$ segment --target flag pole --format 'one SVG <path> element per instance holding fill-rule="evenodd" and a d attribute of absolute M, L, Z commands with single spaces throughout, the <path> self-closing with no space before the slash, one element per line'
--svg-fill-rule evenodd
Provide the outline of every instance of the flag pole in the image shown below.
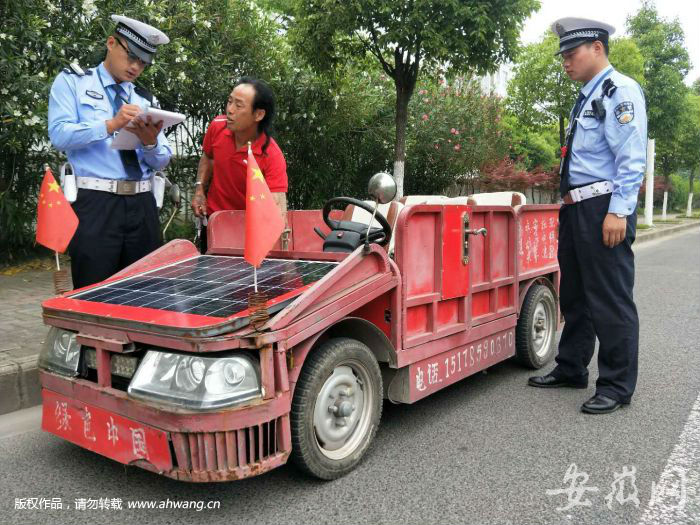
<path fill-rule="evenodd" d="M 57 269 L 57 271 L 61 271 L 60 263 L 59 258 L 58 252 L 56 250 L 55 253 L 55 258 Z"/>
<path fill-rule="evenodd" d="M 254 266 L 254 292 L 256 293 L 258 292 L 257 273 L 257 267 Z"/>

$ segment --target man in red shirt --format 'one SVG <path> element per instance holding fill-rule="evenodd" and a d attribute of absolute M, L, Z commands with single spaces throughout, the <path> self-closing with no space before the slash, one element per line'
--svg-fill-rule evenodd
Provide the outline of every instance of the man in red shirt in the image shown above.
<path fill-rule="evenodd" d="M 222 210 L 241 210 L 246 208 L 246 182 L 248 142 L 252 143 L 253 153 L 276 203 L 286 220 L 286 194 L 288 186 L 285 159 L 276 141 L 268 135 L 274 116 L 274 96 L 268 85 L 259 79 L 244 77 L 239 80 L 228 98 L 225 115 L 218 116 L 208 125 L 203 144 L 203 153 L 199 161 L 195 193 L 191 205 L 195 216 L 200 217 Z M 203 229 L 201 246 L 206 250 L 206 237 Z"/>

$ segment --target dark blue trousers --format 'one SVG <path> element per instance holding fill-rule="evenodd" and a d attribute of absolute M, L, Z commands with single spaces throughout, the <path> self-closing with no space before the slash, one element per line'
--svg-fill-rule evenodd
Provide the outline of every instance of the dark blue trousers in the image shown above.
<path fill-rule="evenodd" d="M 625 239 L 612 249 L 603 245 L 602 226 L 608 210 L 610 194 L 563 206 L 559 214 L 559 238 L 558 259 L 561 271 L 560 306 L 565 322 L 553 375 L 584 386 L 588 381 L 588 366 L 594 353 L 596 336 L 599 341 L 598 365 L 599 375 L 596 384 L 596 393 L 603 394 L 622 403 L 629 403 L 636 385 L 638 365 L 639 320 L 633 297 L 634 275 L 634 255 L 631 248 L 636 235 L 636 212 L 627 218 L 627 230 Z"/>
<path fill-rule="evenodd" d="M 79 219 L 78 228 L 68 248 L 71 259 L 71 267 L 73 284 L 76 289 L 102 281 L 161 246 L 161 237 L 158 213 L 153 193 L 146 192 L 135 195 L 123 196 L 95 190 L 79 189 L 77 200 L 71 205 Z"/>

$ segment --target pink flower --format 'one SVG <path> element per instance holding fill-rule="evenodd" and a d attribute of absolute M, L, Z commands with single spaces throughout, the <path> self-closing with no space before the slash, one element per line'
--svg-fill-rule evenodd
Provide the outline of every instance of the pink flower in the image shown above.
<path fill-rule="evenodd" d="M 448 139 L 448 143 L 452 143 L 451 139 Z"/>
<path fill-rule="evenodd" d="M 455 130 L 455 133 L 453 134 L 458 135 L 460 134 L 459 130 Z"/>
<path fill-rule="evenodd" d="M 460 151 L 461 150 L 461 146 L 460 144 L 456 144 L 454 147 L 455 152 L 456 151 Z"/>
<path fill-rule="evenodd" d="M 419 91 L 419 95 L 426 95 L 428 91 L 423 89 Z"/>
<path fill-rule="evenodd" d="M 457 131 L 455 128 L 451 128 L 450 133 L 452 134 L 456 134 L 456 130 Z"/>
<path fill-rule="evenodd" d="M 422 120 L 425 121 L 427 121 L 429 117 L 428 116 L 427 114 L 423 114 L 422 116 Z"/>
<path fill-rule="evenodd" d="M 434 143 L 434 147 L 437 151 L 439 149 L 439 145 L 436 143 L 435 145 Z"/>

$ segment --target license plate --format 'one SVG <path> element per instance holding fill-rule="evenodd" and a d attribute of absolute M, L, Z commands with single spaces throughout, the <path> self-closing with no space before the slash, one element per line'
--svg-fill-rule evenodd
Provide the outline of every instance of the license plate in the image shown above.
<path fill-rule="evenodd" d="M 78 401 L 47 390 L 43 390 L 42 429 L 82 447 L 127 465 L 136 461 L 145 461 L 152 464 L 160 471 L 172 470 L 173 466 L 166 432 L 110 412 L 101 408 Z"/>

